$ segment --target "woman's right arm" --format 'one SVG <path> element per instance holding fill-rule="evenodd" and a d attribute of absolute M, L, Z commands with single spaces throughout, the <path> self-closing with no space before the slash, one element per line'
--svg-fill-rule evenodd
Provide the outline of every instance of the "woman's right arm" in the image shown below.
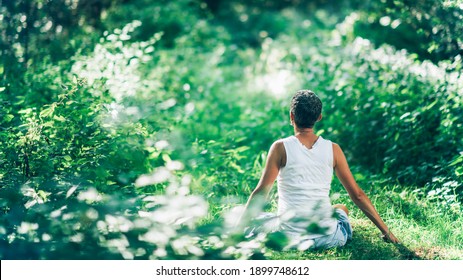
<path fill-rule="evenodd" d="M 333 143 L 334 162 L 334 166 L 336 175 L 339 179 L 342 184 L 347 191 L 351 199 L 376 226 L 383 234 L 384 240 L 394 243 L 399 243 L 399 241 L 389 229 L 379 215 L 377 211 L 364 191 L 359 187 L 354 178 L 349 167 L 345 156 L 340 146 Z"/>
<path fill-rule="evenodd" d="M 256 187 L 250 196 L 241 217 L 238 220 L 237 226 L 247 222 L 252 218 L 253 214 L 260 212 L 262 203 L 267 197 L 278 175 L 279 171 L 282 166 L 282 162 L 283 158 L 286 158 L 286 154 L 283 142 L 279 140 L 279 141 L 274 142 L 269 151 L 266 163 L 263 172 L 259 181 Z"/>

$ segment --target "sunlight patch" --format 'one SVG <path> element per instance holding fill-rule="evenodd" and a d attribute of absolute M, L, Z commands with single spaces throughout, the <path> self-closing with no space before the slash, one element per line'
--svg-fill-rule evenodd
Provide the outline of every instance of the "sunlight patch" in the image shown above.
<path fill-rule="evenodd" d="M 141 25 L 141 21 L 133 21 L 125 26 L 121 29 L 115 29 L 112 34 L 105 32 L 104 37 L 100 39 L 100 43 L 96 45 L 92 54 L 87 56 L 73 58 L 76 60 L 70 72 L 79 77 L 87 79 L 90 86 L 91 85 L 100 83 L 105 85 L 111 95 L 118 103 L 128 96 L 134 96 L 140 89 L 143 83 L 139 69 L 140 65 L 152 59 L 151 53 L 155 50 L 153 46 L 160 38 L 162 34 L 156 34 L 149 40 L 145 42 L 138 42 L 132 43 L 128 41 L 132 32 Z M 102 93 L 96 89 L 93 94 L 99 97 Z"/>
<path fill-rule="evenodd" d="M 268 73 L 262 76 L 258 76 L 255 81 L 256 90 L 270 93 L 276 97 L 281 97 L 285 95 L 288 91 L 289 86 L 297 81 L 294 76 L 289 70 L 280 70 L 282 71 Z"/>

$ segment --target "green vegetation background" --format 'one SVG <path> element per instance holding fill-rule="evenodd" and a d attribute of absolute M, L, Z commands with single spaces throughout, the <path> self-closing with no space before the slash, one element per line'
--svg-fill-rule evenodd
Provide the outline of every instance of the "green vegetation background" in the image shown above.
<path fill-rule="evenodd" d="M 463 221 L 462 214 L 463 182 L 463 86 L 462 64 L 463 44 L 463 1 L 430 1 L 383 0 L 379 1 L 289 0 L 282 1 L 116 0 L 56 0 L 1 0 L 0 8 L 0 259 L 419 259 L 463 259 Z M 277 233 L 247 239 L 234 225 L 239 209 L 257 183 L 271 143 L 292 133 L 287 116 L 290 95 L 301 88 L 313 89 L 324 101 L 323 120 L 317 127 L 319 134 L 340 144 L 346 152 L 356 178 L 403 244 L 399 246 L 383 243 L 373 225 L 354 207 L 339 182 L 333 181 L 332 202 L 347 204 L 351 210 L 355 238 L 343 248 L 323 251 L 298 250 L 280 251 L 287 244 L 284 235 Z M 277 193 L 273 191 L 267 208 L 274 211 Z"/>

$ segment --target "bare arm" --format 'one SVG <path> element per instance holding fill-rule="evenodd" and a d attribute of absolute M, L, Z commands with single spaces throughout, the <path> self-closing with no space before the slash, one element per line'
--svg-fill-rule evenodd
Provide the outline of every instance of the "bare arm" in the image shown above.
<path fill-rule="evenodd" d="M 252 218 L 252 215 L 261 210 L 262 203 L 267 197 L 272 187 L 274 182 L 278 175 L 280 168 L 282 167 L 283 161 L 286 157 L 286 155 L 284 147 L 283 142 L 279 141 L 274 142 L 269 151 L 266 163 L 261 177 L 256 187 L 250 196 L 245 207 L 245 209 L 240 219 L 238 224 L 242 224 Z"/>
<path fill-rule="evenodd" d="M 336 174 L 352 200 L 363 212 L 377 227 L 383 234 L 385 240 L 394 243 L 398 243 L 399 241 L 388 228 L 384 222 L 379 215 L 377 211 L 364 191 L 359 187 L 354 178 L 351 172 L 349 167 L 345 156 L 342 150 L 339 145 L 333 143 L 334 162 L 334 166 Z"/>

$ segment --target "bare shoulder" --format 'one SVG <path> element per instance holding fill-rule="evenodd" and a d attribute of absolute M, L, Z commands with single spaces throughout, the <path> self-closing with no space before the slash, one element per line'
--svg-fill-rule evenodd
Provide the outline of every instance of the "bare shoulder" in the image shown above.
<path fill-rule="evenodd" d="M 340 145 L 334 142 L 332 142 L 333 152 L 333 166 L 336 167 L 338 162 L 340 158 L 341 156 L 342 158 L 343 153 L 341 148 Z"/>
<path fill-rule="evenodd" d="M 279 139 L 275 141 L 272 145 L 273 148 L 276 149 L 281 149 L 283 148 L 284 150 L 284 146 L 283 139 Z"/>
<path fill-rule="evenodd" d="M 273 153 L 277 155 L 283 155 L 281 154 L 285 153 L 285 149 L 284 144 L 282 139 L 278 139 L 280 140 L 275 141 L 270 148 L 270 153 Z"/>
<path fill-rule="evenodd" d="M 286 164 L 286 152 L 284 144 L 283 139 L 278 139 L 280 140 L 276 140 L 272 145 L 269 152 L 269 157 L 273 157 L 278 163 L 280 167 L 284 167 Z"/>
<path fill-rule="evenodd" d="M 333 152 L 336 152 L 334 153 L 341 151 L 342 151 L 342 150 L 339 144 L 338 144 L 334 142 L 332 142 Z"/>

